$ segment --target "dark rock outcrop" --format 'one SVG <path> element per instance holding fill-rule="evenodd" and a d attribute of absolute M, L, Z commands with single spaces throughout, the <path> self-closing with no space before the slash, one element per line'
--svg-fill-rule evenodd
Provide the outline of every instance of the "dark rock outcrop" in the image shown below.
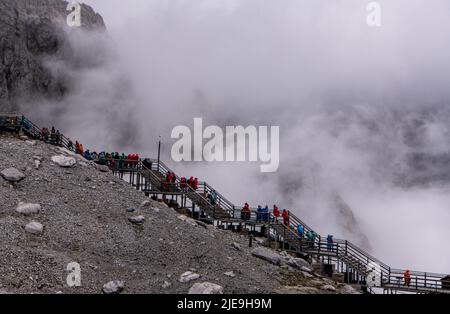
<path fill-rule="evenodd" d="M 67 53 L 61 54 L 62 50 L 66 49 L 66 34 L 69 30 L 66 22 L 68 13 L 67 8 L 68 2 L 60 0 L 1 0 L 0 5 L 0 111 L 15 111 L 20 100 L 33 98 L 37 96 L 47 99 L 57 99 L 63 96 L 67 88 L 64 78 L 56 75 L 44 65 L 47 57 L 65 57 Z M 81 14 L 81 28 L 91 30 L 106 29 L 102 17 L 89 6 L 82 5 Z"/>

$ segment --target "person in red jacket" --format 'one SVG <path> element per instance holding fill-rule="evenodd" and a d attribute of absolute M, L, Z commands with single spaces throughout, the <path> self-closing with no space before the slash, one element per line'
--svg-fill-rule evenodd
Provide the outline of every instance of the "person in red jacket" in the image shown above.
<path fill-rule="evenodd" d="M 192 175 L 187 182 L 189 187 L 193 188 L 194 179 Z"/>
<path fill-rule="evenodd" d="M 280 212 L 277 206 L 275 205 L 273 205 L 273 209 L 274 221 L 277 221 L 280 216 Z"/>
<path fill-rule="evenodd" d="M 193 189 L 196 190 L 198 189 L 198 178 L 195 178 L 193 182 Z"/>
<path fill-rule="evenodd" d="M 289 224 L 289 212 L 287 211 L 285 210 L 287 209 L 283 209 L 282 215 L 283 221 L 284 219 L 284 224 L 288 226 Z"/>
<path fill-rule="evenodd" d="M 410 272 L 411 271 L 407 270 L 404 273 L 404 282 L 406 286 L 410 286 L 411 276 L 410 277 Z"/>
<path fill-rule="evenodd" d="M 248 203 L 245 203 L 243 209 L 242 207 L 241 218 L 243 220 L 249 220 L 251 216 L 251 211 Z"/>
<path fill-rule="evenodd" d="M 137 167 L 139 163 L 140 158 L 139 154 L 135 154 L 135 165 L 134 165 L 137 169 Z"/>
<path fill-rule="evenodd" d="M 132 158 L 132 154 L 128 154 L 126 158 L 125 164 L 125 168 L 130 168 L 133 162 L 132 163 L 133 156 Z"/>
<path fill-rule="evenodd" d="M 180 187 L 183 192 L 186 191 L 187 186 L 187 182 L 185 177 L 181 177 L 180 182 Z"/>

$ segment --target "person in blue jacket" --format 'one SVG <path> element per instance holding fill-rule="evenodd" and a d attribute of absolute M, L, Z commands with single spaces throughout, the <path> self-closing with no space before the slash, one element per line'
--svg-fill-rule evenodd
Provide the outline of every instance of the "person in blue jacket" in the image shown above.
<path fill-rule="evenodd" d="M 87 160 L 91 160 L 91 154 L 89 150 L 86 150 L 83 155 L 83 157 Z"/>
<path fill-rule="evenodd" d="M 263 209 L 262 212 L 262 219 L 264 222 L 268 222 L 269 220 L 269 209 L 267 204 Z"/>
<path fill-rule="evenodd" d="M 316 235 L 314 231 L 308 231 L 307 236 L 309 246 L 312 250 L 315 246 L 315 240 L 317 235 Z"/>
<path fill-rule="evenodd" d="M 258 205 L 256 215 L 256 221 L 259 222 L 261 221 L 262 213 L 263 209 L 262 209 L 261 205 Z"/>
<path fill-rule="evenodd" d="M 297 230 L 300 241 L 301 240 L 303 239 L 304 231 L 304 227 L 300 224 L 297 225 Z"/>
<path fill-rule="evenodd" d="M 333 235 L 328 235 L 327 238 L 327 249 L 328 251 L 332 251 L 333 249 Z"/>

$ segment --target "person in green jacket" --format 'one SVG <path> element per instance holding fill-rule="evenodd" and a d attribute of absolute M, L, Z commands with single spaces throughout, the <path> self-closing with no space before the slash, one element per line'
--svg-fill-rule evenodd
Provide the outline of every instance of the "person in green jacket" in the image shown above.
<path fill-rule="evenodd" d="M 122 153 L 119 158 L 119 167 L 120 169 L 124 168 L 124 164 L 126 159 L 126 157 L 124 153 Z"/>

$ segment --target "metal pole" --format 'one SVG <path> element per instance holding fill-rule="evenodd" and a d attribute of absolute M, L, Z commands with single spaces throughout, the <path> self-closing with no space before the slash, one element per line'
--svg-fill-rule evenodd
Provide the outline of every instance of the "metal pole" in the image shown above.
<path fill-rule="evenodd" d="M 160 161 L 161 145 L 161 136 L 159 136 L 158 147 L 158 155 L 157 166 L 158 164 L 157 168 L 158 166 L 157 170 L 159 173 L 160 169 Z"/>

